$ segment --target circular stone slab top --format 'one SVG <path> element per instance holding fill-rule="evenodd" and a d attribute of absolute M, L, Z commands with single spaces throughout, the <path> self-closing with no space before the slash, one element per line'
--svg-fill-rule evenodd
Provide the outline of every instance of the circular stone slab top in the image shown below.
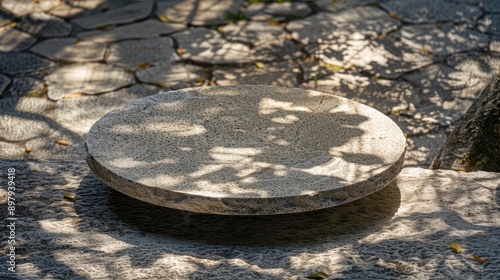
<path fill-rule="evenodd" d="M 220 87 L 192 88 L 158 94 L 132 102 L 105 115 L 91 128 L 86 142 L 87 162 L 94 173 L 107 185 L 129 196 L 158 205 L 195 212 L 234 215 L 260 215 L 302 212 L 334 206 L 361 198 L 382 188 L 391 182 L 402 169 L 406 143 L 403 133 L 388 117 L 372 108 L 334 95 L 308 90 L 253 85 Z"/>

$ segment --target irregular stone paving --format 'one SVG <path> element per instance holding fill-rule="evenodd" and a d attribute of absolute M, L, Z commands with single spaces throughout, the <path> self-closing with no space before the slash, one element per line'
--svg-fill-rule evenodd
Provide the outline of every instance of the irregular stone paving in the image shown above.
<path fill-rule="evenodd" d="M 72 21 L 79 26 L 86 29 L 90 29 L 94 28 L 117 24 L 121 24 L 133 22 L 147 17 L 152 11 L 154 5 L 154 1 L 143 1 L 130 4 L 121 8 L 109 10 L 97 15 L 95 15 L 76 19 Z"/>
<path fill-rule="evenodd" d="M 154 62 L 170 62 L 180 60 L 180 57 L 175 52 L 172 39 L 167 37 L 156 38 L 143 40 L 132 40 L 115 43 L 110 46 L 109 54 L 106 59 L 107 63 L 134 70 L 142 65 Z"/>
<path fill-rule="evenodd" d="M 60 18 L 41 12 L 36 12 L 23 17 L 16 27 L 23 31 L 24 31 L 38 37 L 46 38 L 59 37 L 63 37 L 69 35 L 72 29 L 71 25 Z"/>
<path fill-rule="evenodd" d="M 106 45 L 102 43 L 98 43 L 82 41 L 72 38 L 61 38 L 59 39 L 50 39 L 39 43 L 30 49 L 30 51 L 55 61 L 82 62 L 98 61 L 103 60 L 106 52 Z"/>
<path fill-rule="evenodd" d="M 498 173 L 479 172 L 463 173 L 446 170 L 431 170 L 419 168 L 405 168 L 391 185 L 367 197 L 338 207 L 298 214 L 261 217 L 212 215 L 192 213 L 160 207 L 131 198 L 106 187 L 89 170 L 84 161 L 43 162 L 39 161 L 0 162 L 0 170 L 16 169 L 16 184 L 23 186 L 16 194 L 22 199 L 16 200 L 17 226 L 24 231 L 16 236 L 21 244 L 15 254 L 24 260 L 16 265 L 16 274 L 28 279 L 41 279 L 49 275 L 69 279 L 117 278 L 122 279 L 164 279 L 166 274 L 171 279 L 287 279 L 300 280 L 321 270 L 332 279 L 498 279 L 498 273 L 500 247 L 496 242 L 500 237 L 500 216 L 498 212 L 498 187 L 500 180 Z M 449 248 L 450 243 L 460 243 L 462 251 L 459 255 Z M 7 205 L 2 205 L 2 223 L 7 224 Z M 0 277 L 7 280 L 12 276 L 11 271 L 1 270 Z M 65 192 L 76 197 L 76 201 L 62 199 Z M 482 263 L 473 260 L 472 254 L 489 261 Z"/>
<path fill-rule="evenodd" d="M 0 52 L 18 52 L 23 51 L 27 49 L 32 46 L 36 42 L 36 38 L 35 38 L 29 34 L 25 33 L 14 28 L 4 27 L 6 28 L 0 28 Z"/>
<path fill-rule="evenodd" d="M 130 39 L 144 39 L 156 37 L 173 33 L 186 29 L 185 25 L 172 23 L 165 23 L 152 18 L 141 22 L 117 27 L 113 29 L 104 31 L 102 30 L 96 30 L 78 33 L 77 37 L 82 40 L 97 42 L 112 42 Z"/>
<path fill-rule="evenodd" d="M 56 70 L 44 79 L 48 87 L 48 97 L 53 100 L 63 99 L 65 95 L 82 93 L 87 94 L 97 94 L 112 91 L 132 84 L 135 82 L 132 74 L 127 72 L 122 68 L 116 67 L 112 65 L 93 63 L 88 63 L 84 64 L 75 64 L 64 66 Z"/>
<path fill-rule="evenodd" d="M 401 29 L 401 41 L 415 48 L 425 50 L 423 51 L 428 52 L 442 56 L 446 56 L 454 53 L 472 50 L 487 47 L 489 39 L 487 35 L 473 30 L 468 29 L 465 25 L 457 26 L 448 23 L 439 27 L 435 24 L 406 26 Z M 433 40 L 429 40 L 430 35 Z"/>
<path fill-rule="evenodd" d="M 0 99 L 34 97 L 59 101 L 50 103 L 57 108 L 57 119 L 53 109 L 42 112 L 19 112 L 14 109 L 3 115 L 11 131 L 14 122 L 22 123 L 7 143 L 0 141 L 3 152 L 0 158 L 15 158 L 64 159 L 84 156 L 84 132 L 100 113 L 92 117 L 71 119 L 71 111 L 83 112 L 67 105 L 92 100 L 81 107 L 92 113 L 91 107 L 101 108 L 101 113 L 112 108 L 98 105 L 101 99 L 120 104 L 141 96 L 124 94 L 142 87 L 159 86 L 153 92 L 195 86 L 250 84 L 264 84 L 317 89 L 348 97 L 372 106 L 389 115 L 408 136 L 407 165 L 427 166 L 434 152 L 483 86 L 500 70 L 499 6 L 496 0 L 378 0 L 339 0 L 332 6 L 331 0 L 251 3 L 242 0 L 198 1 L 73 0 L 61 2 L 57 0 L 2 0 L 0 12 Z M 62 137 L 73 144 L 65 146 L 54 142 Z M 25 147 L 28 143 L 33 151 L 26 154 Z"/>
<path fill-rule="evenodd" d="M 206 25 L 206 26 L 222 24 L 225 22 L 225 17 L 229 14 L 236 14 L 243 3 L 243 0 L 206 0 L 202 1 L 196 0 L 158 0 L 156 14 L 156 16 L 172 22 L 195 25 L 195 26 Z"/>

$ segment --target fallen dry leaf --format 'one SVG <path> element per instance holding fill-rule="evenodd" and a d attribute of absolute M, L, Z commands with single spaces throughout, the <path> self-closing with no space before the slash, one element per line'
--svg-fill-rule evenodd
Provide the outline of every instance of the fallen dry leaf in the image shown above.
<path fill-rule="evenodd" d="M 177 48 L 176 51 L 179 55 L 183 55 L 186 51 L 186 49 L 182 48 Z"/>
<path fill-rule="evenodd" d="M 461 250 L 461 245 L 457 243 L 451 243 L 449 246 L 449 248 L 453 250 L 456 253 L 461 253 L 462 249 Z"/>
<path fill-rule="evenodd" d="M 26 153 L 30 153 L 32 150 L 28 145 L 27 147 L 26 145 L 25 150 Z"/>
<path fill-rule="evenodd" d="M 169 23 L 171 22 L 169 18 L 166 16 L 158 16 L 158 19 L 163 22 L 165 23 Z"/>
<path fill-rule="evenodd" d="M 104 5 L 101 7 L 101 11 L 104 12 L 108 10 L 109 10 L 109 5 Z"/>
<path fill-rule="evenodd" d="M 63 197 L 66 199 L 73 201 L 76 201 L 76 195 L 71 195 L 66 192 L 65 191 Z"/>
<path fill-rule="evenodd" d="M 65 140 L 57 140 L 56 142 L 57 144 L 67 146 L 71 144 L 69 141 Z"/>
<path fill-rule="evenodd" d="M 263 69 L 265 67 L 263 63 L 261 62 L 255 62 L 255 66 L 259 69 Z"/>
<path fill-rule="evenodd" d="M 105 31 L 114 29 L 117 26 L 115 25 L 107 25 L 103 26 L 100 26 L 95 29 Z"/>
<path fill-rule="evenodd" d="M 428 46 L 424 46 L 422 49 L 423 52 L 426 53 L 430 53 L 431 52 L 431 48 Z"/>
<path fill-rule="evenodd" d="M 68 94 L 63 97 L 64 99 L 68 99 L 73 98 L 85 96 L 86 95 L 82 92 L 76 92 Z"/>
<path fill-rule="evenodd" d="M 481 258 L 478 256 L 474 254 L 472 254 L 472 258 L 476 261 L 480 263 L 484 263 L 489 261 L 489 259 L 485 259 Z"/>

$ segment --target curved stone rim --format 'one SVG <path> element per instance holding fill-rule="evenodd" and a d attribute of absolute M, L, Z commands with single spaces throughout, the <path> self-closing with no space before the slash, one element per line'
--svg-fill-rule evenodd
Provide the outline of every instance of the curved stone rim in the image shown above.
<path fill-rule="evenodd" d="M 406 150 L 406 143 L 399 158 L 377 174 L 365 180 L 346 186 L 318 191 L 313 194 L 306 194 L 274 197 L 213 197 L 150 186 L 131 180 L 122 175 L 117 174 L 98 161 L 89 151 L 88 140 L 84 143 L 87 156 L 86 161 L 93 173 L 106 185 L 126 195 L 142 201 L 165 207 L 181 210 L 202 213 L 225 215 L 266 215 L 298 213 L 317 210 L 336 206 L 359 199 L 378 191 L 391 183 L 403 168 L 404 158 Z M 337 96 L 334 96 L 365 107 L 372 108 L 363 104 Z M 198 88 L 187 88 L 178 91 L 188 92 L 200 90 Z M 237 88 L 246 86 L 228 86 L 219 88 Z M 268 86 L 259 87 L 276 88 Z M 314 90 L 298 89 L 306 91 Z M 385 115 L 377 111 L 381 115 Z"/>

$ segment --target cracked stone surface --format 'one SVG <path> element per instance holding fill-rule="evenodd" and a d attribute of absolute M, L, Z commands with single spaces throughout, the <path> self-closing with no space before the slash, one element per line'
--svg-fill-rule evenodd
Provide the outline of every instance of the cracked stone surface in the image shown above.
<path fill-rule="evenodd" d="M 157 17 L 162 17 L 174 22 L 200 26 L 201 25 L 216 25 L 225 23 L 225 17 L 227 14 L 236 13 L 244 2 L 243 0 L 206 0 L 202 1 L 194 0 L 177 0 L 165 1 L 159 0 L 157 4 L 158 8 L 156 12 Z"/>
<path fill-rule="evenodd" d="M 335 73 L 335 74 L 313 81 L 303 84 L 305 88 L 333 94 L 347 98 L 372 107 L 385 114 L 414 107 L 419 101 L 415 88 L 410 83 L 387 80 L 370 78 L 354 73 Z"/>
<path fill-rule="evenodd" d="M 371 7 L 358 7 L 334 14 L 334 13 L 321 12 L 307 18 L 290 22 L 286 27 L 287 30 L 291 31 L 294 38 L 305 44 L 318 42 L 319 43 L 327 42 L 338 39 L 338 37 L 347 37 L 355 39 L 361 39 L 387 33 L 396 29 L 402 24 L 400 22 L 390 17 L 382 10 Z"/>
<path fill-rule="evenodd" d="M 240 21 L 235 24 L 228 25 L 222 28 L 222 33 L 226 39 L 231 41 L 235 41 L 253 45 L 254 46 L 260 45 L 266 43 L 270 41 L 275 41 L 287 38 L 288 34 L 283 28 L 264 22 L 244 21 Z"/>
<path fill-rule="evenodd" d="M 471 22 L 477 20 L 482 14 L 480 7 L 450 2 L 443 0 L 422 0 L 418 1 L 408 0 L 395 0 L 389 2 L 381 3 L 381 6 L 393 13 L 404 22 L 413 23 L 433 23 L 441 21 L 448 22 L 453 22 L 457 23 L 462 22 Z"/>
<path fill-rule="evenodd" d="M 147 1 L 135 2 L 126 6 L 114 9 L 111 9 L 100 14 L 95 15 L 81 18 L 74 19 L 72 22 L 85 29 L 94 29 L 94 28 L 118 24 L 130 23 L 147 17 L 151 14 L 154 5 L 154 1 Z"/>
<path fill-rule="evenodd" d="M 47 117 L 53 106 L 47 100 L 40 98 L 35 98 L 25 97 L 23 98 L 4 98 L 0 99 L 0 124 L 2 128 L 0 131 L 0 139 L 7 141 L 24 141 L 32 138 L 49 134 L 55 123 Z"/>
<path fill-rule="evenodd" d="M 106 31 L 100 30 L 96 30 L 77 33 L 79 39 L 96 42 L 112 42 L 130 39 L 145 39 L 157 37 L 161 35 L 166 35 L 186 29 L 184 25 L 172 23 L 164 23 L 155 19 L 151 19 L 140 22 L 121 26 Z"/>
<path fill-rule="evenodd" d="M 263 21 L 277 17 L 285 17 L 297 18 L 304 17 L 310 14 L 311 10 L 306 3 L 296 2 L 286 2 L 284 3 L 258 3 L 249 5 L 248 7 L 242 10 L 243 14 L 252 20 L 257 21 Z"/>
<path fill-rule="evenodd" d="M 134 70 L 141 66 L 142 64 L 147 63 L 145 64 L 156 62 L 171 62 L 181 60 L 175 52 L 172 39 L 167 37 L 161 37 L 159 38 L 141 40 L 135 40 L 120 42 L 111 45 L 110 48 L 109 54 L 106 59 L 106 63 L 112 64 Z"/>
<path fill-rule="evenodd" d="M 404 78 L 419 88 L 420 88 L 423 94 L 429 96 L 439 96 L 440 101 L 450 101 L 456 98 L 475 98 L 480 91 L 488 84 L 488 79 L 480 78 L 472 75 L 468 72 L 459 71 L 442 64 L 436 64 L 406 75 L 405 74 Z"/>
<path fill-rule="evenodd" d="M 136 76 L 141 82 L 156 85 L 168 89 L 178 89 L 182 88 L 193 87 L 200 79 L 205 80 L 203 68 L 192 65 L 185 65 L 185 64 L 162 62 L 164 63 L 152 63 L 145 68 L 136 72 Z"/>
<path fill-rule="evenodd" d="M 12 79 L 12 83 L 9 88 L 5 93 L 5 97 L 22 97 L 28 95 L 28 94 L 41 93 L 44 91 L 44 86 L 42 81 L 31 77 L 20 77 Z"/>
<path fill-rule="evenodd" d="M 29 50 L 31 51 L 55 61 L 85 62 L 98 61 L 103 60 L 106 52 L 106 45 L 102 43 L 86 42 L 71 38 L 60 38 L 56 39 L 49 39 L 37 44 Z"/>
<path fill-rule="evenodd" d="M 478 77 L 491 79 L 498 73 L 500 72 L 500 54 L 494 53 L 490 53 L 468 52 L 470 53 L 455 54 L 447 58 L 447 62 L 450 66 L 454 68 L 471 74 Z"/>
<path fill-rule="evenodd" d="M 181 56 L 184 59 L 192 60 L 198 62 L 214 64 L 222 64 L 245 63 L 256 61 L 249 47 L 243 44 L 239 43 L 230 42 L 221 37 L 221 35 L 216 31 L 205 28 L 194 28 L 182 32 L 173 34 L 172 37 L 177 41 L 179 48 L 183 49 Z"/>
<path fill-rule="evenodd" d="M 21 17 L 31 13 L 40 12 L 44 12 L 49 10 L 53 8 L 61 2 L 58 0 L 41 0 L 37 1 L 29 0 L 2 0 L 1 7 L 13 14 L 19 17 Z"/>
<path fill-rule="evenodd" d="M 45 81 L 48 87 L 48 95 L 51 100 L 58 100 L 64 98 L 64 96 L 73 93 L 97 94 L 112 91 L 132 84 L 135 82 L 132 74 L 128 73 L 125 69 L 110 65 L 94 63 L 87 63 L 85 64 L 75 64 L 63 66 L 45 77 Z"/>
<path fill-rule="evenodd" d="M 86 139 L 87 161 L 93 172 L 111 187 L 149 203 L 196 212 L 241 215 L 257 215 L 300 212 L 342 204 L 365 196 L 380 189 L 393 180 L 402 168 L 406 142 L 400 129 L 382 113 L 356 102 L 329 94 L 298 89 L 249 85 L 245 86 L 196 88 L 163 93 L 132 102 L 108 114 L 93 125 Z"/>
<path fill-rule="evenodd" d="M 5 27 L 7 28 L 0 28 L 0 52 L 18 52 L 26 50 L 30 47 L 36 42 L 36 38 L 35 38 L 28 34 L 20 31 L 14 28 Z"/>
<path fill-rule="evenodd" d="M 363 70 L 371 74 L 379 75 L 386 78 L 396 78 L 407 72 L 422 68 L 433 63 L 437 59 L 433 55 L 418 51 L 398 41 L 386 37 L 369 41 L 350 40 L 343 43 L 328 45 L 320 45 L 320 49 L 315 52 L 317 57 L 327 63 L 340 66 L 347 68 L 354 66 Z"/>
<path fill-rule="evenodd" d="M 479 32 L 467 29 L 466 26 L 456 26 L 452 24 L 445 24 L 441 27 L 437 27 L 436 24 L 428 24 L 424 25 L 414 25 L 404 26 L 401 30 L 400 34 L 402 42 L 416 48 L 435 54 L 442 56 L 446 56 L 453 53 L 462 52 L 485 47 L 488 45 L 488 36 Z"/>
<path fill-rule="evenodd" d="M 102 10 L 103 5 L 108 5 L 113 1 L 99 0 L 73 0 L 69 1 L 65 1 L 49 11 L 50 14 L 60 17 L 70 19 L 70 18 L 87 16 L 90 13 L 96 13 L 100 6 Z"/>
<path fill-rule="evenodd" d="M 48 69 L 54 66 L 54 63 L 39 56 L 34 54 L 23 52 L 18 53 L 0 53 L 0 73 L 16 75 L 14 74 L 25 74 L 37 71 Z"/>
<path fill-rule="evenodd" d="M 483 19 L 479 20 L 478 27 L 476 28 L 482 32 L 496 35 L 500 35 L 500 15 L 498 14 L 487 14 Z"/>
<path fill-rule="evenodd" d="M 4 91 L 11 82 L 11 80 L 7 77 L 3 75 L 0 75 L 0 95 L 1 97 Z"/>
<path fill-rule="evenodd" d="M 55 112 L 56 121 L 61 124 L 62 127 L 79 135 L 84 136 L 86 135 L 93 124 L 107 113 L 131 101 L 149 96 L 156 92 L 143 85 L 132 85 L 131 87 L 104 94 L 99 96 L 86 96 L 68 99 L 64 99 L 57 101 L 57 105 Z"/>
<path fill-rule="evenodd" d="M 43 12 L 36 12 L 23 17 L 16 27 L 21 30 L 27 32 L 38 37 L 47 38 L 59 37 L 63 37 L 69 35 L 72 30 L 72 26 L 60 18 L 51 15 Z"/>
<path fill-rule="evenodd" d="M 262 70 L 255 66 L 246 69 L 232 67 L 224 68 L 218 68 L 213 71 L 213 75 L 217 84 L 222 86 L 252 84 L 257 85 L 259 84 L 274 86 L 288 87 L 292 88 L 298 86 L 297 78 L 298 70 L 296 65 L 288 62 L 279 62 L 277 63 L 264 63 Z"/>

